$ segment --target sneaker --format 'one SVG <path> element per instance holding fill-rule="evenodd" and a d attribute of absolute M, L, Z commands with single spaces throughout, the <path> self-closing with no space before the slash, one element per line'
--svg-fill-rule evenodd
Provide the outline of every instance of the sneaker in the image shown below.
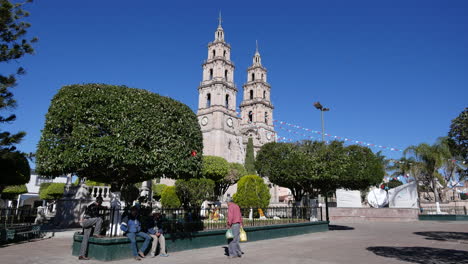
<path fill-rule="evenodd" d="M 135 258 L 136 261 L 141 261 L 141 258 L 137 256 Z"/>
<path fill-rule="evenodd" d="M 159 256 L 164 257 L 168 257 L 170 255 L 166 254 L 159 254 Z"/>
<path fill-rule="evenodd" d="M 139 257 L 144 258 L 145 258 L 145 256 L 143 252 L 139 251 L 138 253 Z"/>

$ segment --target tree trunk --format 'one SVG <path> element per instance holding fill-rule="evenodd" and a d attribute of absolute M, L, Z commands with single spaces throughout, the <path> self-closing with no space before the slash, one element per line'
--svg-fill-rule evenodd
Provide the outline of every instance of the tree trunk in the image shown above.
<path fill-rule="evenodd" d="M 329 222 L 329 216 L 328 201 L 328 194 L 325 194 L 325 198 L 326 214 L 326 221 Z"/>
<path fill-rule="evenodd" d="M 439 194 L 437 188 L 437 184 L 435 176 L 432 181 L 434 196 L 435 196 L 436 210 L 437 214 L 441 214 L 440 207 L 439 201 L 440 203 Z"/>

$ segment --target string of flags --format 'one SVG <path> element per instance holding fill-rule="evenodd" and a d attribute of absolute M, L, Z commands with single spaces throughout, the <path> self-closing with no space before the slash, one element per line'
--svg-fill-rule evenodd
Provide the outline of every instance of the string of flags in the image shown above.
<path fill-rule="evenodd" d="M 335 136 L 327 133 L 324 133 L 325 136 L 338 140 L 342 140 L 346 143 L 355 143 L 360 145 L 372 147 L 379 148 L 386 150 L 401 152 L 403 151 L 402 149 L 391 147 L 375 144 L 363 141 L 354 140 L 346 137 Z M 320 135 L 322 134 L 322 132 L 314 130 L 297 125 L 282 121 L 278 120 L 273 120 L 274 123 L 278 123 L 281 125 L 286 125 L 293 128 L 298 129 L 299 129 L 312 133 Z M 291 130 L 286 130 L 289 132 L 295 133 Z M 276 127 L 280 127 L 281 129 L 281 126 L 274 126 Z"/>

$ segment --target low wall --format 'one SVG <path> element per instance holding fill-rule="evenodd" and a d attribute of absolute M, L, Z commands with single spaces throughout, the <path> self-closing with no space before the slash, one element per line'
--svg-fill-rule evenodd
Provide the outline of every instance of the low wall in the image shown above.
<path fill-rule="evenodd" d="M 368 221 L 391 222 L 401 222 L 418 221 L 419 209 L 411 208 L 338 208 L 329 208 L 329 217 L 331 222 L 335 221 L 346 222 L 362 222 Z"/>
<path fill-rule="evenodd" d="M 328 223 L 323 221 L 313 222 L 289 224 L 265 226 L 259 227 L 245 227 L 248 237 L 248 241 L 253 241 L 306 234 L 310 233 L 328 231 Z M 166 235 L 166 247 L 168 252 L 173 252 L 207 247 L 218 246 L 227 244 L 225 237 L 226 230 L 212 230 L 208 231 L 178 234 L 177 236 Z M 108 261 L 122 259 L 132 258 L 129 239 L 125 237 L 105 238 L 98 238 L 92 237 L 89 239 L 88 252 L 88 256 L 94 259 Z M 73 238 L 72 253 L 74 256 L 78 256 L 83 236 L 76 232 Z M 141 246 L 144 239 L 138 238 L 138 245 Z"/>

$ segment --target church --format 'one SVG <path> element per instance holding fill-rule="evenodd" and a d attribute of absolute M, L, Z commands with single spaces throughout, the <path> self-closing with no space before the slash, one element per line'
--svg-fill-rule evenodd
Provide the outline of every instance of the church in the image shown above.
<path fill-rule="evenodd" d="M 207 58 L 202 65 L 203 69 L 203 75 L 202 80 L 198 88 L 199 98 L 197 115 L 203 135 L 204 155 L 221 156 L 229 162 L 235 162 L 244 164 L 246 148 L 249 138 L 253 139 L 255 154 L 265 143 L 277 141 L 273 125 L 273 106 L 271 102 L 271 87 L 267 80 L 267 70 L 262 64 L 258 46 L 254 55 L 252 65 L 247 68 L 247 80 L 243 86 L 242 101 L 240 105 L 240 117 L 237 111 L 236 102 L 238 89 L 234 81 L 234 63 L 230 60 L 231 54 L 231 47 L 225 40 L 225 36 L 220 17 L 213 41 L 208 44 L 208 51 Z"/>

